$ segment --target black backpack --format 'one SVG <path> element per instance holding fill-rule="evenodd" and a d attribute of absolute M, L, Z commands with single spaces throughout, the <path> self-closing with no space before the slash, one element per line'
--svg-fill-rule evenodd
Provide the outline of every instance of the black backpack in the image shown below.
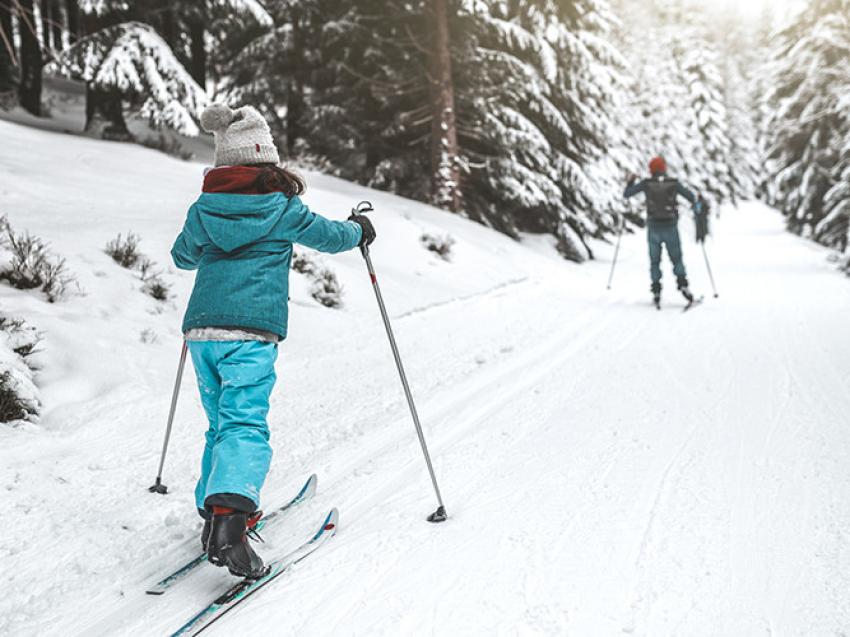
<path fill-rule="evenodd" d="M 677 190 L 677 180 L 664 174 L 657 174 L 645 182 L 646 188 L 647 215 L 650 220 L 657 221 L 674 221 L 678 219 Z"/>

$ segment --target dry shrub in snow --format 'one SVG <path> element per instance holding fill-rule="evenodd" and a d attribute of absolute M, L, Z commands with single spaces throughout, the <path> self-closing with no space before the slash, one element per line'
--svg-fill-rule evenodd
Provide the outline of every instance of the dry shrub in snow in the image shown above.
<path fill-rule="evenodd" d="M 343 289 L 336 276 L 329 268 L 313 259 L 302 251 L 293 251 L 292 269 L 307 276 L 311 281 L 311 296 L 325 307 L 338 308 L 342 305 Z"/>
<path fill-rule="evenodd" d="M 168 300 L 171 287 L 162 280 L 161 271 L 154 271 L 155 263 L 138 251 L 139 238 L 130 231 L 124 240 L 120 234 L 106 245 L 105 252 L 112 257 L 114 261 L 126 269 L 137 270 L 143 283 L 142 291 L 157 300 L 162 301 Z"/>
<path fill-rule="evenodd" d="M 105 252 L 114 259 L 113 260 L 124 268 L 131 269 L 135 267 L 141 259 L 141 255 L 138 250 L 138 237 L 131 232 L 123 240 L 120 233 L 116 238 L 106 244 Z"/>
<path fill-rule="evenodd" d="M 426 233 L 422 233 L 420 240 L 428 250 L 433 252 L 446 261 L 450 261 L 451 253 L 451 249 L 455 242 L 453 238 L 449 235 L 441 236 L 437 236 Z"/>
<path fill-rule="evenodd" d="M 12 229 L 6 217 L 0 217 L 0 244 L 10 255 L 8 264 L 0 268 L 0 280 L 4 280 L 17 289 L 25 290 L 40 289 L 46 296 L 48 301 L 52 303 L 63 297 L 71 284 L 75 282 L 75 278 L 69 274 L 65 266 L 65 260 L 57 257 L 48 250 L 47 244 L 26 232 L 18 234 Z"/>

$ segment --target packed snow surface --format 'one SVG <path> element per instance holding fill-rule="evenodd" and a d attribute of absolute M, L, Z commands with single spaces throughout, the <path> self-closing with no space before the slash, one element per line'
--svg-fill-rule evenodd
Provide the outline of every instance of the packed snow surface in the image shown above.
<path fill-rule="evenodd" d="M 444 524 L 427 523 L 436 501 L 362 256 L 356 251 L 320 259 L 344 284 L 343 308 L 330 310 L 310 298 L 310 281 L 293 272 L 290 336 L 282 345 L 270 419 L 275 458 L 262 498 L 266 508 L 278 505 L 315 472 L 319 477 L 317 497 L 271 528 L 257 551 L 268 557 L 307 538 L 329 508 L 340 507 L 340 530 L 330 543 L 211 627 L 208 634 L 309 635 L 834 635 L 850 633 L 850 282 L 829 262 L 829 251 L 785 232 L 780 214 L 755 202 L 722 211 L 706 249 L 719 295 L 715 299 L 702 251 L 687 218 L 680 223 L 692 289 L 707 296 L 703 305 L 685 314 L 666 261 L 662 311 L 651 307 L 645 239 L 640 230 L 622 237 L 611 289 L 606 289 L 615 246 L 595 241 L 595 260 L 581 266 L 566 262 L 539 236 L 516 242 L 474 223 L 424 205 L 306 171 L 308 205 L 325 216 L 343 220 L 362 199 L 372 201 L 378 237 L 371 252 L 449 516 Z M 79 282 L 67 299 L 51 304 L 37 294 L 0 286 L 2 313 L 24 318 L 42 333 L 36 378 L 44 411 L 38 423 L 0 429 L 0 485 L 2 489 L 0 635 L 167 635 L 233 581 L 225 571 L 208 565 L 162 597 L 145 596 L 144 589 L 198 552 L 200 525 L 192 500 L 205 422 L 190 364 L 184 375 L 163 477 L 168 495 L 152 495 L 181 347 L 180 321 L 194 278 L 170 265 L 169 250 L 200 187 L 203 164 L 175 161 L 155 151 L 0 122 L 0 202 L 13 228 L 42 237 Z M 145 295 L 137 273 L 120 268 L 103 250 L 109 241 L 131 231 L 141 238 L 139 250 L 156 263 L 172 293 L 165 303 Z M 424 248 L 422 234 L 449 236 L 454 242 L 448 262 Z"/>

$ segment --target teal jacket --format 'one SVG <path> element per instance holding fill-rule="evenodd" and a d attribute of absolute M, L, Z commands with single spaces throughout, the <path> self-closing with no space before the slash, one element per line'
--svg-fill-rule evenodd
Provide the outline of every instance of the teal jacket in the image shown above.
<path fill-rule="evenodd" d="M 181 269 L 198 271 L 182 326 L 183 330 L 200 327 L 237 327 L 270 331 L 285 339 L 288 319 L 289 277 L 293 244 L 297 243 L 323 252 L 334 253 L 352 249 L 359 244 L 362 230 L 356 222 L 332 221 L 310 211 L 297 196 L 290 198 L 279 192 L 264 194 L 237 194 L 204 192 L 190 208 L 184 226 L 171 251 L 174 264 Z"/>

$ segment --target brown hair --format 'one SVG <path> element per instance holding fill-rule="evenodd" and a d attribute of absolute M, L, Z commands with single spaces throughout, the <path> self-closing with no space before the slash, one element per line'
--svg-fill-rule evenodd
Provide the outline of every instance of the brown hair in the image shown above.
<path fill-rule="evenodd" d="M 255 187 L 260 193 L 281 192 L 289 197 L 303 194 L 305 190 L 306 186 L 302 177 L 286 168 L 270 163 L 252 164 L 251 166 L 261 169 L 254 182 Z"/>

